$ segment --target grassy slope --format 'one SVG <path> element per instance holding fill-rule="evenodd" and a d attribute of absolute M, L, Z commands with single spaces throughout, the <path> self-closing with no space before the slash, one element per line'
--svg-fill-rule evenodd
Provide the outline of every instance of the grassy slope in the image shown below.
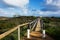
<path fill-rule="evenodd" d="M 1 29 L 3 31 L 7 31 L 7 30 L 12 28 L 20 24 L 21 24 L 33 21 L 35 18 L 36 17 L 28 17 L 22 16 L 24 17 L 20 17 L 10 18 L 7 20 L 0 20 L 0 35 L 1 33 Z"/>
<path fill-rule="evenodd" d="M 1 34 L 10 29 L 20 24 L 21 24 L 33 21 L 33 20 L 37 18 L 32 16 L 28 17 L 24 16 L 22 17 L 20 17 L 8 18 L 8 20 L 0 20 L 0 34 Z M 17 40 L 17 36 L 18 38 L 17 33 L 17 29 L 16 31 L 12 33 L 6 37 L 1 40 Z M 27 28 L 25 27 L 23 27 L 21 31 L 21 36 L 25 36 L 23 35 L 26 31 Z M 24 29 L 25 31 L 23 31 Z"/>
<path fill-rule="evenodd" d="M 56 40 L 60 40 L 60 18 L 42 18 L 44 22 L 44 26 L 46 30 L 47 34 L 54 38 Z M 37 18 L 34 17 L 19 17 L 15 18 L 10 18 L 7 20 L 0 20 L 0 34 L 12 28 L 13 27 L 14 27 L 18 25 L 26 22 L 30 22 L 35 19 Z M 9 35 L 3 39 L 1 40 L 17 40 L 17 29 L 16 31 Z M 21 33 L 22 36 L 25 36 L 22 34 L 26 32 L 26 28 L 26 27 L 21 28 L 23 29 Z M 24 29 L 25 31 L 23 31 Z"/>
<path fill-rule="evenodd" d="M 55 18 L 51 17 L 53 18 L 43 18 L 44 24 L 44 26 L 46 30 L 47 34 L 54 38 L 56 40 L 60 40 L 60 18 Z"/>

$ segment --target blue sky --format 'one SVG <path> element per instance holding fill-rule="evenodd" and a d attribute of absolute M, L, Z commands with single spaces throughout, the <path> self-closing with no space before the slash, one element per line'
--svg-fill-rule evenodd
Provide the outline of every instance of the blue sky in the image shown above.
<path fill-rule="evenodd" d="M 60 0 L 0 0 L 0 16 L 4 16 L 11 17 L 14 15 L 28 16 L 45 16 L 50 17 L 51 16 L 60 17 Z"/>

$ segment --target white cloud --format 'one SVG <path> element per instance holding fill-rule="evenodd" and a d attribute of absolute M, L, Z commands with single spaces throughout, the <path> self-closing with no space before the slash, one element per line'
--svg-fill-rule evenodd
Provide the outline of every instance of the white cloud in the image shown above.
<path fill-rule="evenodd" d="M 10 5 L 21 7 L 23 7 L 29 3 L 29 0 L 4 0 L 4 2 Z"/>
<path fill-rule="evenodd" d="M 4 2 L 10 5 L 17 6 L 15 7 L 20 7 L 20 8 L 22 12 L 21 14 L 26 15 L 27 15 L 28 11 L 29 11 L 27 5 L 29 4 L 29 0 L 4 0 Z"/>
<path fill-rule="evenodd" d="M 40 16 L 38 15 L 43 16 L 53 16 L 60 15 L 60 11 L 52 12 L 54 11 L 45 11 L 37 10 L 35 11 L 29 10 L 27 6 L 29 2 L 29 0 L 4 0 L 4 2 L 10 5 L 16 6 L 21 8 L 21 12 L 19 12 L 21 16 L 22 15 L 26 15 L 25 16 L 27 15 L 31 15 L 35 16 L 37 15 Z M 48 6 L 50 3 L 50 5 L 54 5 L 60 7 L 60 0 L 48 0 L 46 1 Z M 1 12 L 2 12 L 7 15 L 8 14 L 13 15 L 17 13 L 15 12 L 10 12 L 10 14 L 8 10 L 8 12 L 2 10 Z M 14 10 L 14 8 L 13 8 L 9 8 L 7 9 Z"/>
<path fill-rule="evenodd" d="M 16 9 L 14 8 L 10 7 L 6 9 L 12 10 Z"/>
<path fill-rule="evenodd" d="M 29 7 L 23 7 L 22 10 L 22 14 L 23 12 L 25 16 L 26 15 L 28 14 L 28 11 L 31 11 L 27 8 Z"/>
<path fill-rule="evenodd" d="M 5 14 L 3 15 L 8 14 L 8 13 L 1 8 L 0 9 L 0 14 Z"/>
<path fill-rule="evenodd" d="M 14 15 L 15 14 L 17 14 L 15 12 L 11 11 L 12 12 L 2 9 L 1 7 L 0 9 L 0 16 L 10 16 L 10 17 Z"/>
<path fill-rule="evenodd" d="M 24 12 L 19 12 L 17 14 L 20 13 L 20 15 L 23 15 L 23 16 L 57 16 L 57 17 L 60 16 L 60 11 L 53 12 L 53 11 L 41 11 L 41 10 L 32 11 L 32 10 L 30 10 L 28 11 L 29 13 L 26 13 L 27 10 L 27 8 L 24 14 Z M 17 13 L 12 11 L 10 12 L 10 11 L 6 11 L 6 10 L 0 8 L 0 15 L 3 15 L 3 16 L 10 16 L 10 17 Z M 26 14 L 25 13 L 26 13 Z"/>
<path fill-rule="evenodd" d="M 47 2 L 46 0 L 47 4 L 51 4 L 52 2 L 52 0 L 47 0 Z"/>
<path fill-rule="evenodd" d="M 52 5 L 54 5 L 60 7 L 60 0 L 46 0 L 46 3 Z"/>
<path fill-rule="evenodd" d="M 46 16 L 48 17 L 51 16 L 49 17 L 54 16 L 59 17 L 60 15 L 60 11 L 55 11 L 57 12 L 51 11 L 46 11 L 36 10 L 34 14 L 33 12 L 33 15 L 37 14 L 39 16 Z M 31 12 L 31 14 L 32 14 L 32 13 Z"/>

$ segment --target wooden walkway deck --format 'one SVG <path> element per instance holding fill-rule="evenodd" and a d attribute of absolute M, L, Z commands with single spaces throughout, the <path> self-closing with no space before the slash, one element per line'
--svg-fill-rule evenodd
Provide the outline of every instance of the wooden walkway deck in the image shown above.
<path fill-rule="evenodd" d="M 35 25 L 33 27 L 31 32 L 30 33 L 30 38 L 27 38 L 27 36 L 23 36 L 25 37 L 21 40 L 55 40 L 53 39 L 47 35 L 46 36 L 45 38 L 41 37 L 44 35 L 40 32 L 41 30 L 41 22 L 39 17 L 36 22 L 34 21 L 31 23 L 35 22 Z M 10 30 L 9 30 L 6 32 L 0 35 L 0 39 L 4 38 L 5 37 L 11 33 L 18 29 L 18 40 L 20 40 L 20 34 L 19 30 L 20 32 L 20 27 L 25 26 L 23 25 L 28 25 L 30 23 L 24 23 L 26 24 L 18 25 L 18 26 L 13 28 Z M 34 32 L 33 30 L 34 28 Z M 36 25 L 36 23 L 37 23 L 37 24 Z"/>
<path fill-rule="evenodd" d="M 34 32 L 33 30 L 30 34 L 30 38 L 27 38 L 26 36 L 22 39 L 25 40 L 54 40 L 52 38 L 46 35 L 46 37 L 45 38 L 41 37 L 44 35 L 40 32 L 41 28 L 41 26 L 40 22 L 41 24 L 40 20 L 39 18 L 37 24 Z"/>

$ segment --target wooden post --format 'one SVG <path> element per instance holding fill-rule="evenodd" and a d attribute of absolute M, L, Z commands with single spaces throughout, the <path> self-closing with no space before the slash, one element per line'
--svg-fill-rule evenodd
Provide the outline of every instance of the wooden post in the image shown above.
<path fill-rule="evenodd" d="M 30 29 L 27 29 L 27 38 L 30 38 Z"/>
<path fill-rule="evenodd" d="M 45 30 L 43 30 L 43 38 L 47 37 L 45 35 Z"/>
<path fill-rule="evenodd" d="M 31 24 L 29 24 L 29 28 L 31 31 Z"/>
<path fill-rule="evenodd" d="M 27 38 L 30 38 L 30 24 L 28 24 L 27 34 Z"/>
<path fill-rule="evenodd" d="M 18 40 L 20 40 L 20 27 L 18 27 Z"/>

